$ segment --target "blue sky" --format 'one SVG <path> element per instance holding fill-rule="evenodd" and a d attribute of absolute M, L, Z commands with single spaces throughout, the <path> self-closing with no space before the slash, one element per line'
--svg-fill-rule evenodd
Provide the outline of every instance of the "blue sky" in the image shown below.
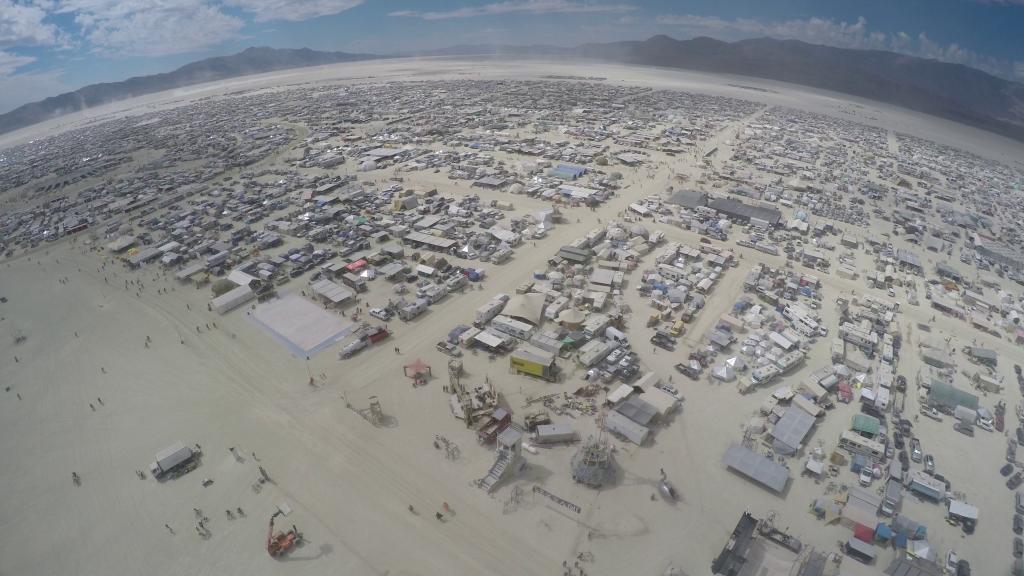
<path fill-rule="evenodd" d="M 295 47 L 376 53 L 407 52 L 469 43 L 544 44 L 564 45 L 645 38 L 658 33 L 683 38 L 705 35 L 727 40 L 768 36 L 845 47 L 884 49 L 974 66 L 1004 77 L 1024 81 L 1024 0 L 426 0 L 0 0 L 0 111 L 96 82 L 116 81 L 130 76 L 166 71 L 196 59 L 237 52 L 249 46 Z"/>

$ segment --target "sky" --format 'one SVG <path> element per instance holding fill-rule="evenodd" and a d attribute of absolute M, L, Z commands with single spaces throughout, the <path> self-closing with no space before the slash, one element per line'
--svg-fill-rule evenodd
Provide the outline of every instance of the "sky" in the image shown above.
<path fill-rule="evenodd" d="M 464 44 L 546 44 L 569 46 L 581 43 L 644 39 L 659 33 L 682 39 L 703 36 L 729 40 L 767 36 L 843 47 L 888 50 L 972 66 L 1002 77 L 1024 82 L 1024 0 L 404 0 L 0 0 L 0 114 L 23 104 L 91 84 L 168 71 L 198 59 L 237 52 L 253 45 L 384 54 L 407 53 Z"/>

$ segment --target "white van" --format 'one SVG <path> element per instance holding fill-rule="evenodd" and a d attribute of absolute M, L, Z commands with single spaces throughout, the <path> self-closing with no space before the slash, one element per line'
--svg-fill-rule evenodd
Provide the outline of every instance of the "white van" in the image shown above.
<path fill-rule="evenodd" d="M 605 331 L 605 338 L 618 344 L 624 347 L 628 347 L 629 343 L 628 339 L 624 333 L 614 327 L 608 326 Z"/>

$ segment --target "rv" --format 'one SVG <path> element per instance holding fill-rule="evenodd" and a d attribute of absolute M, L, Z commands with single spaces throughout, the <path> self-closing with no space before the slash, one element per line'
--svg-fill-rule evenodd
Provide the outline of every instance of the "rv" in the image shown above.
<path fill-rule="evenodd" d="M 429 300 L 422 298 L 418 298 L 412 303 L 400 308 L 398 314 L 402 320 L 407 321 L 414 319 L 423 313 L 429 305 Z"/>
<path fill-rule="evenodd" d="M 502 312 L 506 301 L 496 298 L 478 308 L 475 315 L 474 325 L 480 327 L 491 321 L 494 318 Z"/>
<path fill-rule="evenodd" d="M 531 336 L 533 332 L 533 328 L 531 325 L 504 315 L 497 315 L 491 322 L 491 327 L 495 330 L 522 340 L 528 340 Z"/>

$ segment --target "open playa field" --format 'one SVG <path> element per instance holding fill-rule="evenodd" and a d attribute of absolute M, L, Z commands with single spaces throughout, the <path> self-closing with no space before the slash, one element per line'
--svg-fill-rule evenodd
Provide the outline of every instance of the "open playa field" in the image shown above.
<path fill-rule="evenodd" d="M 858 477 L 844 468 L 839 477 L 818 482 L 799 473 L 814 446 L 830 452 L 858 409 L 858 400 L 826 412 L 798 457 L 787 459 L 791 480 L 778 495 L 725 468 L 720 459 L 778 386 L 803 382 L 815 369 L 832 363 L 828 344 L 841 330 L 835 300 L 870 294 L 900 303 L 896 322 L 903 349 L 896 373 L 913 381 L 923 365 L 916 351 L 923 340 L 942 344 L 958 364 L 972 342 L 998 352 L 1005 391 L 983 395 L 982 405 L 1006 402 L 1008 437 L 1017 425 L 1012 365 L 1024 358 L 1009 332 L 998 338 L 929 308 L 923 279 L 895 294 L 831 272 L 804 270 L 820 278 L 820 324 L 830 335 L 809 346 L 803 365 L 774 384 L 741 396 L 734 383 L 686 378 L 674 369 L 745 293 L 744 280 L 757 263 L 784 270 L 788 259 L 738 244 L 740 225 L 716 245 L 732 251 L 739 265 L 727 267 L 672 353 L 649 344 L 650 297 L 640 292 L 641 270 L 656 269 L 659 249 L 639 256 L 614 302 L 644 371 L 671 376 L 684 401 L 643 447 L 612 437 L 618 473 L 613 484 L 597 491 L 574 482 L 569 471 L 576 444 L 523 452 L 527 465 L 489 494 L 475 485 L 495 463 L 494 451 L 451 415 L 446 356 L 435 345 L 499 293 L 512 294 L 563 247 L 612 221 L 633 218 L 671 243 L 700 247 L 705 233 L 628 212 L 639 199 L 711 181 L 744 145 L 740 135 L 774 109 L 794 108 L 872 127 L 898 147 L 896 132 L 960 148 L 994 162 L 1019 163 L 1024 145 L 948 122 L 784 84 L 685 72 L 597 64 L 494 60 L 410 59 L 294 70 L 152 95 L 68 116 L 0 138 L 0 148 L 89 124 L 230 97 L 228 93 L 407 81 L 533 79 L 556 75 L 603 77 L 602 85 L 684 91 L 753 101 L 757 110 L 722 121 L 698 145 L 715 157 L 650 151 L 641 166 L 619 166 L 620 189 L 600 206 L 564 208 L 565 217 L 542 238 L 525 241 L 505 264 L 484 264 L 484 279 L 439 301 L 415 319 L 386 321 L 391 337 L 342 361 L 338 353 L 360 321 L 370 307 L 385 307 L 396 295 L 379 276 L 341 310 L 326 308 L 312 296 L 307 275 L 277 286 L 277 299 L 250 301 L 222 315 L 210 310 L 211 288 L 178 281 L 174 269 L 155 262 L 131 269 L 105 247 L 112 238 L 81 233 L 0 259 L 0 384 L 0 526 L 0 575 L 221 574 L 559 575 L 579 561 L 586 575 L 706 574 L 743 512 L 767 518 L 815 550 L 837 553 L 851 529 L 821 522 L 808 509 L 830 481 L 855 486 Z M 945 522 L 945 507 L 904 495 L 903 513 L 928 526 L 928 541 L 940 557 L 953 548 L 981 575 L 1010 574 L 1013 500 L 997 470 L 1005 463 L 1005 434 L 980 430 L 972 438 L 955 432 L 945 423 L 914 418 L 915 432 L 955 490 L 983 512 L 973 535 Z M 560 357 L 562 375 L 555 384 L 511 373 L 506 356 L 465 350 L 463 382 L 492 384 L 519 423 L 530 398 L 580 389 L 587 369 Z M 434 171 L 402 172 L 397 165 L 359 172 L 358 180 L 379 190 L 392 185 L 456 197 L 472 193 L 486 201 L 511 199 L 516 217 L 548 209 L 549 200 L 476 187 Z M 201 465 L 179 478 L 159 482 L 147 474 L 156 453 L 177 441 L 201 447 Z M 278 508 L 277 530 L 297 526 L 304 543 L 282 559 L 266 554 L 268 520 Z M 880 546 L 875 565 L 843 559 L 842 575 L 878 575 L 897 552 Z M 866 226 L 842 224 L 843 230 L 861 240 L 894 227 L 874 216 Z M 582 438 L 599 434 L 600 418 L 580 413 L 566 417 Z M 893 245 L 923 252 L 926 270 L 955 257 L 927 251 L 894 234 Z M 402 367 L 419 358 L 432 367 L 426 386 L 415 386 Z M 47 198 L 10 195 L 3 210 L 37 206 Z M 569 139 L 556 121 L 530 135 L 552 141 Z M 874 269 L 873 256 L 859 249 L 848 255 L 853 269 Z M 669 504 L 658 493 L 662 473 L 673 481 L 679 500 Z M 378 398 L 388 425 L 374 425 L 367 415 L 372 396 Z M 281 168 L 300 151 L 262 159 L 256 168 Z M 919 413 L 917 387 L 913 384 L 903 398 L 905 415 Z M 764 574 L 784 574 L 793 558 L 771 569 L 774 551 L 765 552 Z M 439 435 L 459 446 L 455 460 L 435 447 Z M 533 491 L 535 485 L 580 508 L 578 513 Z M 356 158 L 319 174 L 353 174 Z M 998 288 L 1019 295 L 1020 286 L 1000 276 Z M 252 227 L 295 213 L 290 206 Z M 495 156 L 515 163 L 514 155 L 495 150 Z M 207 536 L 195 528 L 204 515 Z M 306 136 L 298 130 L 289 147 Z"/>

